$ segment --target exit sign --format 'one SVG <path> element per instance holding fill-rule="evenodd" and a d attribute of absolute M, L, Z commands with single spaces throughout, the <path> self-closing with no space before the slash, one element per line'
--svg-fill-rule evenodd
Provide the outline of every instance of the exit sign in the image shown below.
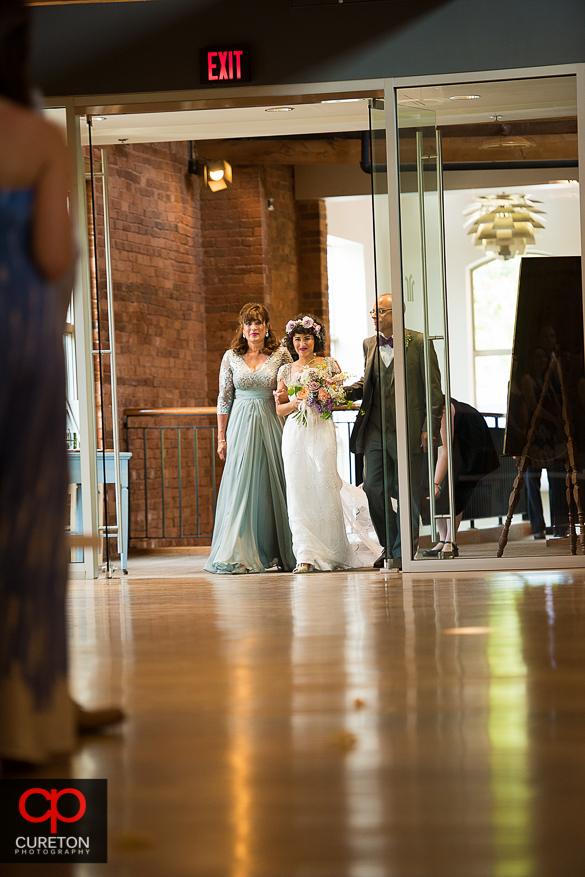
<path fill-rule="evenodd" d="M 248 47 L 237 47 L 204 49 L 200 51 L 200 65 L 201 83 L 207 85 L 228 85 L 250 81 L 250 53 Z"/>

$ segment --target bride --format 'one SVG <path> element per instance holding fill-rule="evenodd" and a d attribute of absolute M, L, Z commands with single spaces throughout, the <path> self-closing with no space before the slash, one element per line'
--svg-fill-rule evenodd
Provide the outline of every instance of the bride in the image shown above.
<path fill-rule="evenodd" d="M 337 471 L 337 446 L 335 428 L 332 418 L 322 419 L 315 409 L 309 407 L 305 426 L 294 415 L 287 418 L 283 431 L 282 452 L 285 472 L 289 520 L 293 542 L 293 550 L 297 565 L 294 572 L 299 573 L 357 567 L 356 555 L 348 541 L 341 498 L 342 481 Z M 300 374 L 307 365 L 320 366 L 328 378 L 340 373 L 340 368 L 334 359 L 321 356 L 325 348 L 325 334 L 323 326 L 312 315 L 300 315 L 288 323 L 284 343 L 292 354 L 298 356 L 297 361 L 280 366 L 278 373 L 278 387 L 275 393 L 276 411 L 279 416 L 292 415 L 298 410 L 301 400 L 295 394 L 288 402 L 281 402 L 290 386 L 298 385 Z"/>

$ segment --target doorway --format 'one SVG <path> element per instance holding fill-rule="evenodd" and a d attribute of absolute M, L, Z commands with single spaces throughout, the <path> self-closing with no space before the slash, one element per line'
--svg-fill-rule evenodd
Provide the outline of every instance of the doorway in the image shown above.
<path fill-rule="evenodd" d="M 400 226 L 401 271 L 394 264 L 393 283 L 400 283 L 405 311 L 405 326 L 422 332 L 431 352 L 439 361 L 444 395 L 480 409 L 498 457 L 462 503 L 454 494 L 462 467 L 460 429 L 472 420 L 470 409 L 458 408 L 450 436 L 443 420 L 442 449 L 425 459 L 421 505 L 424 510 L 419 542 L 411 529 L 411 569 L 465 569 L 542 568 L 583 563 L 582 558 L 570 556 L 566 507 L 557 500 L 564 487 L 566 443 L 548 469 L 550 492 L 538 460 L 529 470 L 531 491 L 520 491 L 503 557 L 495 557 L 518 467 L 505 441 L 511 397 L 529 382 L 529 365 L 523 364 L 521 378 L 511 369 L 513 342 L 522 336 L 523 326 L 515 324 L 520 262 L 531 257 L 581 257 L 581 238 L 578 176 L 577 75 L 535 76 L 535 71 L 519 80 L 489 76 L 465 81 L 462 77 L 435 78 L 425 84 L 395 82 L 396 136 L 389 136 L 399 155 L 395 199 Z M 406 482 L 406 465 L 401 494 L 412 497 L 419 487 L 413 484 L 413 442 L 405 434 L 402 445 L 410 466 L 410 487 Z M 457 545 L 459 557 L 441 550 L 441 534 L 455 532 L 453 517 L 462 512 Z M 582 339 L 573 359 L 582 377 Z M 513 212 L 516 208 L 527 224 L 515 227 Z M 535 525 L 535 502 L 545 513 Z M 536 406 L 525 406 L 524 416 L 530 419 Z M 580 408 L 577 391 L 572 394 L 574 408 Z M 439 471 L 437 455 L 448 458 Z M 582 326 L 582 306 L 574 319 Z M 433 492 L 426 486 L 438 481 Z M 541 220 L 550 213 L 550 224 Z M 408 408 L 408 385 L 404 389 Z"/>
<path fill-rule="evenodd" d="M 97 447 L 115 452 L 114 423 L 118 424 L 121 452 L 133 455 L 128 460 L 130 546 L 148 550 L 186 546 L 203 550 L 210 542 L 220 465 L 213 454 L 215 415 L 208 410 L 216 404 L 219 361 L 230 343 L 236 316 L 245 300 L 264 301 L 281 336 L 288 319 L 301 309 L 328 320 L 325 204 L 306 171 L 324 156 L 323 165 L 330 173 L 328 194 L 339 194 L 339 170 L 354 171 L 350 192 L 370 190 L 370 179 L 360 168 L 361 133 L 367 125 L 367 95 L 325 94 L 313 100 L 273 105 L 119 115 L 102 112 L 78 120 L 78 144 L 85 149 L 82 205 L 92 205 L 92 178 L 96 199 L 97 258 L 91 252 L 86 293 L 93 296 L 94 326 L 97 312 L 107 329 L 101 342 L 93 338 L 93 356 L 102 349 L 106 376 L 111 348 L 117 351 L 118 417 L 112 416 L 107 391 L 104 416 L 98 408 L 96 430 L 89 427 L 79 455 L 97 433 Z M 216 193 L 205 187 L 202 166 L 213 160 L 228 160 L 234 168 L 232 186 Z M 111 497 L 108 527 L 117 527 Z M 93 175 L 86 155 L 92 135 Z M 181 419 L 185 408 L 195 408 L 190 420 Z M 108 323 L 109 312 L 116 312 L 114 324 Z M 87 371 L 93 374 L 95 362 L 88 362 Z M 350 460 L 346 440 L 344 462 Z M 348 423 L 339 432 L 347 438 Z M 115 344 L 110 343 L 115 322 Z M 103 211 L 108 202 L 109 222 Z"/>

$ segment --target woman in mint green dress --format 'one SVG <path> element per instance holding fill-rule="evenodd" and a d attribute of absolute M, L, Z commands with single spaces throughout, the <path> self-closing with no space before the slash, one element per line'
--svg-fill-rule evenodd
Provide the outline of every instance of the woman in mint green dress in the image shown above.
<path fill-rule="evenodd" d="M 289 351 L 280 346 L 270 326 L 268 313 L 262 304 L 247 303 L 239 314 L 239 326 L 231 347 L 224 355 L 220 370 L 217 408 L 218 426 L 218 454 L 225 463 L 218 497 L 211 551 L 205 569 L 209 572 L 223 574 L 259 572 L 276 567 L 291 571 L 295 564 L 287 512 L 285 479 L 281 451 L 283 420 L 277 416 L 273 395 L 280 366 L 292 360 Z"/>

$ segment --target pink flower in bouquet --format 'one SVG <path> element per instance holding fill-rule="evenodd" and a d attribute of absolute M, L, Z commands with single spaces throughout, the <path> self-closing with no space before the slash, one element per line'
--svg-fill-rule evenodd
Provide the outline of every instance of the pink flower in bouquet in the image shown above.
<path fill-rule="evenodd" d="M 325 401 L 330 398 L 330 394 L 326 388 L 322 387 L 323 388 L 319 389 L 318 396 L 319 401 Z"/>
<path fill-rule="evenodd" d="M 311 381 L 308 385 L 308 389 L 312 392 L 317 392 L 320 388 L 320 384 L 315 381 Z"/>
<path fill-rule="evenodd" d="M 302 401 L 303 400 L 307 399 L 308 395 L 309 395 L 308 388 L 305 386 L 301 388 L 296 395 L 296 398 Z"/>

